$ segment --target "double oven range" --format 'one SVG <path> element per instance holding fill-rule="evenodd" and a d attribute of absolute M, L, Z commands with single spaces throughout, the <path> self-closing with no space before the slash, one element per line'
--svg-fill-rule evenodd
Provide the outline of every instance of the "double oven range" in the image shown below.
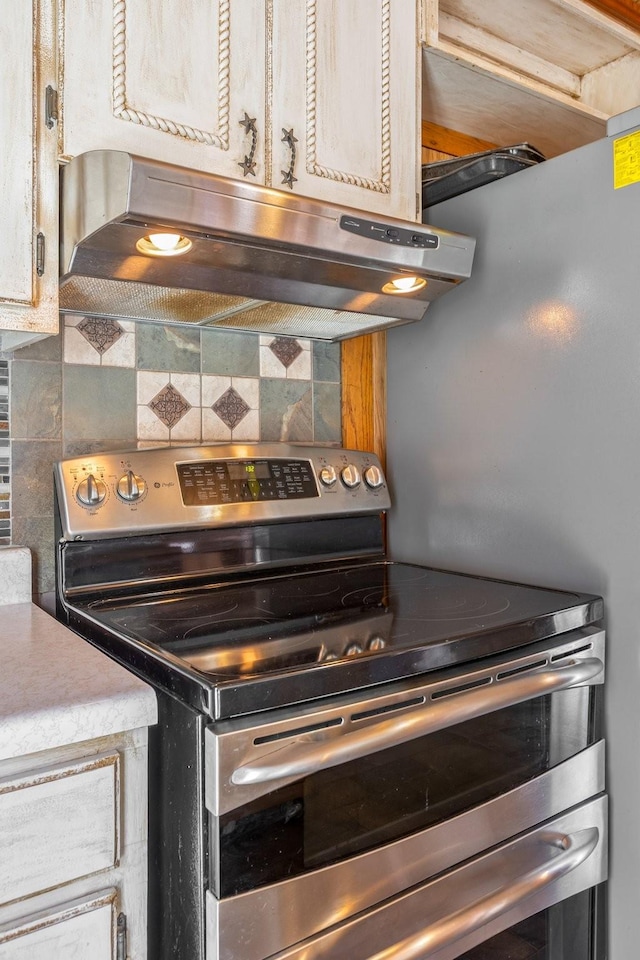
<path fill-rule="evenodd" d="M 606 954 L 603 885 L 607 872 L 607 819 L 602 731 L 604 640 L 601 598 L 457 574 L 390 560 L 384 553 L 383 516 L 391 502 L 380 464 L 374 455 L 328 447 L 260 443 L 106 453 L 62 462 L 57 467 L 57 614 L 75 630 L 156 687 L 160 719 L 150 739 L 149 956 L 157 960 L 480 960 L 603 960 Z"/>

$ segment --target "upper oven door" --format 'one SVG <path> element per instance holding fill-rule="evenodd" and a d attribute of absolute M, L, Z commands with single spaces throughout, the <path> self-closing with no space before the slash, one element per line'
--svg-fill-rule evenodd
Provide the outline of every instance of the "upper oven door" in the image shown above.
<path fill-rule="evenodd" d="M 604 637 L 600 630 L 570 632 L 552 647 L 539 644 L 509 658 L 502 656 L 465 670 L 449 671 L 369 691 L 369 699 L 335 698 L 307 707 L 236 721 L 211 725 L 205 733 L 205 790 L 209 821 L 211 886 L 217 930 L 242 939 L 247 960 L 267 956 L 406 889 L 601 792 L 604 788 L 604 743 L 600 740 Z M 279 922 L 265 927 L 261 919 L 277 915 Z"/>

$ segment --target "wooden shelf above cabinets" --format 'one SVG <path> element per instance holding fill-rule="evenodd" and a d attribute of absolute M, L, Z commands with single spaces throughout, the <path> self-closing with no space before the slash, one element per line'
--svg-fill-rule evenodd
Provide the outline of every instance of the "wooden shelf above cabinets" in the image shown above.
<path fill-rule="evenodd" d="M 582 0 L 486 0 L 481 5 L 471 0 L 423 0 L 422 36 L 423 50 L 423 120 L 504 146 L 529 142 L 549 158 L 604 136 L 607 118 L 637 105 L 640 100 L 640 30 Z M 625 6 L 617 0 L 611 0 L 611 6 Z"/>
<path fill-rule="evenodd" d="M 638 0 L 587 0 L 590 6 L 594 7 L 601 12 L 607 13 L 631 27 L 638 29 L 640 28 L 640 9 L 638 4 Z"/>
<path fill-rule="evenodd" d="M 460 133 L 426 121 L 422 121 L 421 132 L 422 164 L 434 162 L 451 157 L 458 157 L 470 154 L 477 153 L 496 148 L 498 144 Z"/>

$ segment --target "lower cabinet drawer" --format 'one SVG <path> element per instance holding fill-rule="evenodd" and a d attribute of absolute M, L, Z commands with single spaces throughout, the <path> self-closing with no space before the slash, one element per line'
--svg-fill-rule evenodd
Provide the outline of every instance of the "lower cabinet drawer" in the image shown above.
<path fill-rule="evenodd" d="M 9 930 L 0 926 L 0 960 L 97 960 L 112 960 L 115 956 L 115 906 L 116 892 L 112 890 L 99 894 L 88 900 L 73 901 L 52 912 L 31 916 Z"/>
<path fill-rule="evenodd" d="M 46 769 L 0 782 L 0 904 L 12 902 L 114 866 L 118 861 L 120 759 L 117 752 Z"/>

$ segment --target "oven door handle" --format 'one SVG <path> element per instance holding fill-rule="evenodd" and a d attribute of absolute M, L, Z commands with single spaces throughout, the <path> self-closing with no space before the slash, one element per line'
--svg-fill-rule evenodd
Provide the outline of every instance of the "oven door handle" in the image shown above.
<path fill-rule="evenodd" d="M 267 756 L 249 762 L 235 769 L 231 776 L 231 782 L 236 785 L 254 784 L 279 780 L 291 780 L 380 751 L 428 734 L 533 698 L 588 682 L 601 673 L 604 667 L 600 659 L 594 657 L 565 661 L 562 665 L 535 669 L 523 674 L 491 682 L 475 689 L 428 701 L 427 705 L 391 719 L 369 724 L 361 729 L 324 740 L 315 739 L 312 733 L 290 740 Z"/>
<path fill-rule="evenodd" d="M 367 958 L 373 960 L 423 960 L 443 948 L 473 933 L 479 928 L 495 920 L 524 901 L 577 868 L 593 853 L 599 841 L 599 831 L 596 826 L 577 831 L 574 835 L 551 833 L 544 841 L 555 849 L 560 848 L 562 852 L 553 856 L 505 884 L 445 917 L 421 931 Z"/>

